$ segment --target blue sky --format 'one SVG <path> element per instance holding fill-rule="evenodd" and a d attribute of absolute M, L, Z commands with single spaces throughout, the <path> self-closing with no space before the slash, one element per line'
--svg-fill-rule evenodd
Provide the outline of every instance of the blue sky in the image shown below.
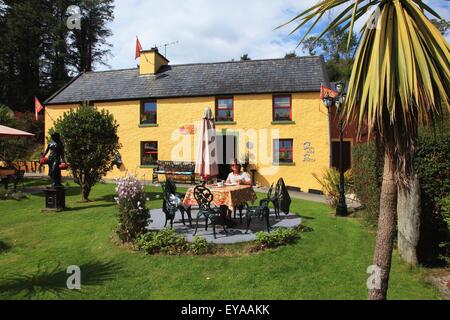
<path fill-rule="evenodd" d="M 279 25 L 287 21 L 297 13 L 315 4 L 318 0 L 163 0 L 116 0 L 115 19 L 110 26 L 114 34 L 109 40 L 113 44 L 112 55 L 106 62 L 114 69 L 135 67 L 138 61 L 134 59 L 135 37 L 138 36 L 145 50 L 154 46 L 179 41 L 178 45 L 167 47 L 167 56 L 172 64 L 223 61 L 237 59 L 246 52 L 253 59 L 278 58 L 284 57 L 285 53 L 295 50 L 300 36 L 289 36 L 291 25 L 280 30 L 273 30 Z M 444 18 L 450 21 L 450 2 L 446 0 L 427 0 L 426 2 Z M 97 70 L 104 70 L 110 68 L 101 66 Z M 302 55 L 301 49 L 297 49 L 297 54 Z"/>

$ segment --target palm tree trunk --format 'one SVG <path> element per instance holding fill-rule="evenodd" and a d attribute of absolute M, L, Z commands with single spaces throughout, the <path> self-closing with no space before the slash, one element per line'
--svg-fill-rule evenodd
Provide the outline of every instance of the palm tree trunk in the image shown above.
<path fill-rule="evenodd" d="M 398 202 L 397 206 L 398 224 L 398 252 L 402 260 L 411 265 L 416 266 L 418 263 L 417 247 L 419 242 L 420 234 L 421 203 L 420 184 L 418 176 L 413 171 L 413 173 L 407 187 L 400 186 L 398 190 Z"/>
<path fill-rule="evenodd" d="M 380 211 L 376 243 L 373 265 L 378 267 L 380 271 L 380 287 L 372 289 L 369 289 L 369 300 L 386 300 L 387 296 L 389 276 L 391 265 L 395 231 L 395 219 L 397 204 L 397 186 L 394 179 L 393 162 L 392 156 L 385 151 L 385 161 L 381 194 L 380 205 Z"/>

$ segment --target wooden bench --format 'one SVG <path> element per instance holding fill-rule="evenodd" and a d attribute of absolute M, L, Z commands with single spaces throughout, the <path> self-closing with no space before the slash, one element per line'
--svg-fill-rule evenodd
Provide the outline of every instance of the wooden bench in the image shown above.
<path fill-rule="evenodd" d="M 182 181 L 173 179 L 175 177 L 183 177 L 188 178 L 188 180 L 193 186 L 195 183 L 195 162 L 182 162 L 162 161 L 158 161 L 156 166 L 153 170 L 152 183 L 158 183 L 158 175 L 164 175 L 167 177 L 171 177 L 174 181 L 179 182 L 186 182 L 186 180 Z"/>
<path fill-rule="evenodd" d="M 18 184 L 21 183 L 23 188 L 25 171 L 20 170 L 8 169 L 0 169 L 0 178 L 1 182 L 6 190 L 8 189 L 8 186 L 11 182 L 14 186 L 14 192 L 16 192 Z"/>

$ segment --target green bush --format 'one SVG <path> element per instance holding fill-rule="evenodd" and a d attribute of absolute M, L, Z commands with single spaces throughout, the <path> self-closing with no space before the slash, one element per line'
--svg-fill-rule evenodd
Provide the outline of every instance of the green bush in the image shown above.
<path fill-rule="evenodd" d="M 376 225 L 378 221 L 380 199 L 382 178 L 383 164 L 379 157 L 377 157 L 376 143 L 370 142 L 365 144 L 357 144 L 353 149 L 354 164 L 353 173 L 354 187 L 355 193 L 358 199 L 366 208 L 366 221 L 372 225 Z"/>
<path fill-rule="evenodd" d="M 156 232 L 150 232 L 139 236 L 136 242 L 136 248 L 145 252 L 151 255 L 156 254 L 177 255 L 186 254 L 203 255 L 214 252 L 214 246 L 206 241 L 207 240 L 198 236 L 194 238 L 193 242 L 189 243 L 184 236 L 178 234 L 172 229 L 167 229 Z"/>
<path fill-rule="evenodd" d="M 13 192 L 10 190 L 5 190 L 4 188 L 0 187 L 0 200 L 15 200 L 20 201 L 20 200 L 28 198 L 28 196 L 22 192 L 21 191 Z"/>
<path fill-rule="evenodd" d="M 188 252 L 188 242 L 182 235 L 178 235 L 173 229 L 165 229 L 158 232 L 150 232 L 139 237 L 136 243 L 137 249 L 142 250 L 149 254 L 156 254 L 160 253 L 170 255 L 177 255 Z"/>
<path fill-rule="evenodd" d="M 113 167 L 113 161 L 121 146 L 117 132 L 119 127 L 112 114 L 104 110 L 98 110 L 87 105 L 83 104 L 78 108 L 65 112 L 62 117 L 57 119 L 49 133 L 56 132 L 60 133 L 63 139 L 65 146 L 65 155 L 75 182 L 81 187 L 83 201 L 88 201 L 89 195 L 93 186 L 101 180 Z"/>
<path fill-rule="evenodd" d="M 439 203 L 439 205 L 443 214 L 443 219 L 447 224 L 447 228 L 450 229 L 450 195 L 448 195 L 448 196 L 442 199 Z"/>
<path fill-rule="evenodd" d="M 293 229 L 278 228 L 269 233 L 263 232 L 259 232 L 256 234 L 257 240 L 256 239 L 257 244 L 264 248 L 274 248 L 287 245 L 294 242 L 299 239 L 299 234 L 297 230 Z"/>
<path fill-rule="evenodd" d="M 204 255 L 212 252 L 213 246 L 209 243 L 208 243 L 206 239 L 198 236 L 194 238 L 193 242 L 189 243 L 188 249 L 190 253 L 191 253 L 195 255 Z"/>
<path fill-rule="evenodd" d="M 314 173 L 313 176 L 319 183 L 322 187 L 322 191 L 326 196 L 328 201 L 333 208 L 336 208 L 339 202 L 340 192 L 340 174 L 338 170 L 334 168 L 331 168 L 324 171 L 321 177 Z M 345 183 L 345 190 L 347 194 L 353 192 L 353 178 L 352 171 L 350 170 L 345 173 L 344 179 Z"/>
<path fill-rule="evenodd" d="M 419 137 L 418 146 L 415 157 L 415 167 L 421 184 L 421 233 L 418 251 L 420 262 L 427 264 L 434 264 L 439 257 L 449 257 L 450 247 L 449 213 L 450 177 L 450 132 L 447 128 L 436 132 L 421 130 Z M 376 144 L 372 143 L 358 145 L 353 148 L 354 160 L 354 171 L 353 169 L 355 191 L 358 198 L 367 208 L 367 220 L 375 225 L 378 218 L 383 166 L 381 157 L 377 157 Z"/>
<path fill-rule="evenodd" d="M 420 260 L 427 264 L 433 264 L 441 257 L 449 258 L 450 248 L 450 232 L 448 223 L 450 212 L 449 208 L 450 184 L 450 130 L 444 129 L 435 133 L 423 130 L 419 137 L 419 147 L 416 153 L 415 164 L 420 179 L 421 191 L 422 214 L 421 219 L 421 239 L 419 245 Z"/>

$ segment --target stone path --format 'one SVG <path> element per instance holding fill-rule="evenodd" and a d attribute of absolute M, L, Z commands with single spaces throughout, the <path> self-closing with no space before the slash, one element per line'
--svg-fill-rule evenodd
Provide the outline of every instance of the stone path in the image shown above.
<path fill-rule="evenodd" d="M 225 233 L 222 226 L 218 225 L 216 227 L 217 239 L 214 239 L 212 226 L 208 226 L 208 231 L 205 230 L 205 222 L 203 218 L 201 218 L 198 230 L 197 235 L 205 238 L 208 242 L 218 244 L 230 244 L 248 242 L 256 240 L 256 233 L 260 231 L 266 231 L 266 224 L 258 219 L 252 220 L 250 230 L 248 234 L 245 234 L 246 228 L 245 218 L 243 218 L 243 223 L 239 224 L 239 218 L 237 219 L 238 225 L 234 228 L 227 228 L 228 234 Z M 293 228 L 298 226 L 302 223 L 302 219 L 298 216 L 294 214 L 286 215 L 282 213 L 281 220 L 276 220 L 273 211 L 270 217 L 270 225 L 274 228 Z M 182 223 L 181 215 L 178 211 L 175 221 L 174 219 L 174 228 L 176 232 L 185 236 L 188 241 L 192 241 L 194 238 L 193 234 L 195 230 L 195 223 L 197 215 L 197 211 L 193 210 L 192 214 L 193 222 L 193 228 L 189 227 L 186 215 L 186 227 Z M 152 221 L 146 229 L 155 231 L 164 229 L 165 219 L 165 215 L 161 209 L 151 210 L 151 215 Z"/>
<path fill-rule="evenodd" d="M 427 280 L 431 283 L 438 289 L 441 294 L 443 299 L 448 300 L 450 300 L 450 268 L 446 268 L 448 269 L 435 270 L 431 272 L 430 273 L 427 277 Z"/>

